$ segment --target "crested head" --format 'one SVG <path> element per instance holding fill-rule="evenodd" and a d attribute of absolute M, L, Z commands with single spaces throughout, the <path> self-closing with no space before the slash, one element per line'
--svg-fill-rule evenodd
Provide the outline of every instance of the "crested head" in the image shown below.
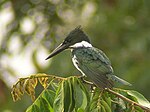
<path fill-rule="evenodd" d="M 88 47 L 92 47 L 91 43 L 90 45 L 90 40 L 89 40 L 87 35 L 82 31 L 81 26 L 77 27 L 69 33 L 63 42 L 46 58 L 46 60 L 56 55 L 64 50 L 68 48 L 75 49 L 73 48 Z"/>
<path fill-rule="evenodd" d="M 77 27 L 68 34 L 63 43 L 70 43 L 70 45 L 75 45 L 73 44 L 78 43 L 84 41 L 90 43 L 90 41 L 88 37 L 83 31 L 81 27 L 82 26 L 79 26 Z"/>

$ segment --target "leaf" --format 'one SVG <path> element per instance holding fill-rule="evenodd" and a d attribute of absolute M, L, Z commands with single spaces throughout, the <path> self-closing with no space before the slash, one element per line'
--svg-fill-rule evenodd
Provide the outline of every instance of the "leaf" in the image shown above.
<path fill-rule="evenodd" d="M 107 92 L 106 91 L 104 95 L 103 93 L 103 99 L 109 106 L 110 108 L 111 106 L 111 100 L 110 95 L 109 97 Z"/>
<path fill-rule="evenodd" d="M 82 108 L 78 108 L 77 112 L 85 112 Z"/>
<path fill-rule="evenodd" d="M 39 97 L 37 101 L 36 99 L 36 102 L 32 104 L 32 105 L 27 108 L 26 112 L 40 112 L 40 101 Z"/>
<path fill-rule="evenodd" d="M 82 83 L 78 83 L 78 81 L 75 77 L 73 82 L 74 92 L 75 103 L 75 107 L 76 109 L 80 108 L 84 110 L 85 110 L 85 109 L 87 105 L 87 96 L 84 90 L 80 87 L 84 86 L 80 84 Z"/>
<path fill-rule="evenodd" d="M 68 97 L 64 97 L 64 112 L 68 112 L 70 107 L 72 104 L 72 89 L 70 85 L 70 82 L 69 81 L 65 81 L 64 84 L 64 96 L 66 96 Z"/>
<path fill-rule="evenodd" d="M 25 83 L 24 87 L 25 85 L 25 92 L 30 96 L 31 96 L 32 101 L 36 100 L 35 99 L 35 84 L 31 83 L 34 81 L 32 79 L 28 79 Z"/>
<path fill-rule="evenodd" d="M 136 91 L 132 90 L 126 90 L 128 95 L 133 96 L 135 99 L 136 97 L 136 99 L 139 104 L 144 106 L 150 108 L 150 103 L 143 95 Z"/>
<path fill-rule="evenodd" d="M 49 104 L 44 98 L 40 97 L 40 112 L 52 112 L 49 110 L 52 110 L 51 106 Z"/>
<path fill-rule="evenodd" d="M 87 105 L 87 101 L 88 103 L 87 98 L 85 92 L 82 90 L 83 99 L 82 103 L 81 108 L 85 109 Z"/>
<path fill-rule="evenodd" d="M 48 86 L 48 77 L 42 77 L 38 78 L 38 79 L 41 85 L 45 88 Z"/>
<path fill-rule="evenodd" d="M 137 111 L 138 112 L 144 112 L 144 110 L 143 110 L 139 107 L 136 106 L 135 108 Z"/>
<path fill-rule="evenodd" d="M 89 109 L 90 105 L 89 107 L 90 103 L 90 92 L 87 88 L 81 81 L 81 79 L 80 81 L 77 77 L 73 78 L 78 82 L 76 83 L 80 85 L 79 86 L 81 89 L 83 93 L 83 97 L 85 95 L 83 102 L 85 103 L 87 103 L 82 106 L 86 105 L 85 111 L 89 111 L 90 107 Z M 76 86 L 76 85 L 75 84 L 75 86 Z M 85 101 L 86 101 L 87 102 L 85 102 Z M 83 107 L 83 109 L 84 109 L 84 108 Z"/>
<path fill-rule="evenodd" d="M 49 85 L 49 87 L 43 91 L 40 95 L 35 101 L 26 111 L 27 112 L 55 112 L 53 108 L 53 104 L 55 99 L 56 91 L 53 91 L 56 90 L 61 89 L 57 87 L 60 87 L 58 86 L 53 87 L 55 86 L 52 87 L 52 86 L 54 83 L 55 82 L 50 82 Z M 49 89 L 49 88 L 53 88 L 53 90 Z"/>
<path fill-rule="evenodd" d="M 53 106 L 54 112 L 63 112 L 64 110 L 64 81 L 62 81 L 59 86 L 56 92 L 56 94 Z"/>
<path fill-rule="evenodd" d="M 47 99 L 47 101 L 52 108 L 54 102 L 55 92 L 51 90 L 45 90 L 45 92 L 43 94 L 43 99 L 44 97 L 46 101 Z"/>
<path fill-rule="evenodd" d="M 67 95 L 67 94 L 65 94 L 64 99 L 67 99 L 67 100 L 70 99 L 70 101 L 68 101 L 69 102 L 69 105 L 66 102 L 64 102 L 64 105 L 68 105 L 69 107 L 68 110 L 64 110 L 64 112 L 68 112 L 69 111 L 69 112 L 72 112 L 74 110 L 74 107 L 75 107 L 75 100 L 74 100 L 74 89 L 73 90 L 72 79 L 73 79 L 73 77 L 69 78 L 70 79 L 64 82 L 67 82 L 67 85 L 68 85 L 68 89 L 67 88 L 64 88 L 65 91 L 63 92 L 68 93 L 69 92 L 69 94 Z M 68 97 L 65 97 L 65 96 L 68 96 Z M 65 100 L 64 100 L 65 101 Z"/>
<path fill-rule="evenodd" d="M 19 82 L 19 87 L 18 88 L 21 95 L 25 94 L 24 93 L 24 87 L 20 85 L 20 84 Z"/>
<path fill-rule="evenodd" d="M 107 111 L 105 106 L 101 105 L 101 112 L 109 112 L 111 111 Z M 97 112 L 99 112 L 98 110 Z"/>
<path fill-rule="evenodd" d="M 97 105 L 99 104 L 99 98 L 100 90 L 96 88 L 92 94 L 91 92 L 91 96 L 90 107 L 90 111 L 95 110 L 95 109 L 101 107 Z"/>
<path fill-rule="evenodd" d="M 111 108 L 109 107 L 109 103 L 108 105 L 104 100 L 101 100 L 101 105 L 103 105 L 103 107 L 104 107 L 106 112 L 111 112 Z"/>
<path fill-rule="evenodd" d="M 30 85 L 34 86 L 32 87 L 35 88 L 36 87 L 38 82 L 37 78 L 32 77 L 34 78 L 29 79 L 30 83 Z"/>
<path fill-rule="evenodd" d="M 20 96 L 21 95 L 18 89 L 17 87 L 16 89 L 15 85 L 12 89 L 11 94 L 14 102 L 20 99 L 21 99 Z"/>
<path fill-rule="evenodd" d="M 24 86 L 25 80 L 19 79 L 19 81 L 20 81 L 18 85 L 19 87 L 18 86 L 20 93 L 21 91 L 22 96 L 24 93 Z"/>
<path fill-rule="evenodd" d="M 27 112 L 40 112 L 40 110 L 38 106 L 37 105 L 33 105 L 29 107 L 26 111 Z"/>

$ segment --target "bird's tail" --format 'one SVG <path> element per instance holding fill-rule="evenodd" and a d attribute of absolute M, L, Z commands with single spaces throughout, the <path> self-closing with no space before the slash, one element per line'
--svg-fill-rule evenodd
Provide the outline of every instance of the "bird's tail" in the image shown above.
<path fill-rule="evenodd" d="M 128 82 L 114 75 L 109 75 L 108 77 L 112 80 L 116 82 L 120 83 L 124 85 L 132 86 L 133 85 Z"/>

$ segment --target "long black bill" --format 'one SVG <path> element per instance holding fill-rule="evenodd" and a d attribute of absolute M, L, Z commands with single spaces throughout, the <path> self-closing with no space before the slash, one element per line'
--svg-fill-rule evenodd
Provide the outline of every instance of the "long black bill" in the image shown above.
<path fill-rule="evenodd" d="M 64 43 L 60 44 L 48 57 L 44 60 L 47 60 L 61 52 L 69 47 L 69 45 L 67 44 L 62 44 Z"/>

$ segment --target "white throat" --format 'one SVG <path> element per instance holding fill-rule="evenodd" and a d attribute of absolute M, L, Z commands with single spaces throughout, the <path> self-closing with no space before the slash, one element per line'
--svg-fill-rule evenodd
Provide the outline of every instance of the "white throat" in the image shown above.
<path fill-rule="evenodd" d="M 93 46 L 89 43 L 85 41 L 81 41 L 81 42 L 75 44 L 69 47 L 74 48 L 87 47 L 85 48 L 90 47 L 91 47 Z"/>

